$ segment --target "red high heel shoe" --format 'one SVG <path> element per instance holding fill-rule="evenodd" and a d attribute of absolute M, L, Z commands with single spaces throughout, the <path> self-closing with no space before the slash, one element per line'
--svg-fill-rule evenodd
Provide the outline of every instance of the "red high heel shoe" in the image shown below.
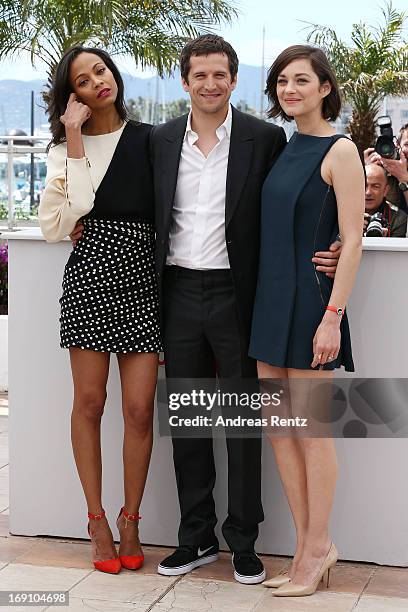
<path fill-rule="evenodd" d="M 120 558 L 117 557 L 106 560 L 100 561 L 93 561 L 94 567 L 99 571 L 113 574 L 117 574 L 121 569 L 121 563 Z M 97 557 L 97 544 L 92 538 L 90 531 L 90 525 L 88 521 L 88 533 L 91 539 L 93 557 Z M 93 514 L 88 512 L 88 518 L 94 520 L 102 520 L 105 516 L 105 512 L 104 510 L 99 514 Z"/>
<path fill-rule="evenodd" d="M 136 570 L 141 568 L 143 564 L 144 560 L 144 554 L 136 556 L 134 555 L 120 555 L 119 558 L 121 563 L 124 568 L 131 570 Z M 123 506 L 119 513 L 117 520 L 117 526 L 122 513 L 125 519 L 125 527 L 126 529 L 129 523 L 134 523 L 138 522 L 141 517 L 137 514 L 132 515 L 127 512 Z"/>

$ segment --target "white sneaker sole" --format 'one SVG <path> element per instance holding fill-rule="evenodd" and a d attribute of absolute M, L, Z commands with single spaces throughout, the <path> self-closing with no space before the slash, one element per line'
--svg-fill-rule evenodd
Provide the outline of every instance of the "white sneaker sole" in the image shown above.
<path fill-rule="evenodd" d="M 166 567 L 159 564 L 157 570 L 158 574 L 169 576 L 173 576 L 182 575 L 187 573 L 200 566 L 216 561 L 219 557 L 218 553 L 211 555 L 200 558 L 190 563 L 186 564 L 182 566 L 171 568 Z"/>
<path fill-rule="evenodd" d="M 234 572 L 234 577 L 237 582 L 244 584 L 256 584 L 260 583 L 264 581 L 266 577 L 266 573 L 264 569 L 261 573 L 255 576 L 247 576 L 241 575 L 235 571 Z"/>

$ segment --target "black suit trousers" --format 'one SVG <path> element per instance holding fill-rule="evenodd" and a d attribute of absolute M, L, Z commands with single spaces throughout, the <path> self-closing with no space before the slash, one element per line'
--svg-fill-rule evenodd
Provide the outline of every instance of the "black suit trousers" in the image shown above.
<path fill-rule="evenodd" d="M 190 378 L 223 379 L 256 378 L 256 363 L 247 356 L 248 339 L 244 337 L 239 321 L 233 285 L 230 270 L 210 270 L 200 271 L 172 266 L 166 266 L 163 282 L 163 334 L 165 353 L 166 373 L 167 379 Z M 173 436 L 173 453 L 181 516 L 179 531 L 179 545 L 205 547 L 215 542 L 214 529 L 217 521 L 213 493 L 216 475 L 212 438 L 181 438 Z M 261 500 L 261 437 L 238 437 L 230 435 L 227 428 L 225 432 L 228 458 L 228 515 L 222 526 L 222 532 L 231 550 L 235 552 L 253 550 L 258 533 L 258 524 L 264 519 Z"/>

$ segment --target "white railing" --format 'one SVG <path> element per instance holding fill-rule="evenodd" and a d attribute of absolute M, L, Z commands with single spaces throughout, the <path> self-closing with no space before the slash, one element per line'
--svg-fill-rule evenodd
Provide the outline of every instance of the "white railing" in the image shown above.
<path fill-rule="evenodd" d="M 7 154 L 7 183 L 8 205 L 8 212 L 7 225 L 9 230 L 13 230 L 15 225 L 14 212 L 14 199 L 13 192 L 14 170 L 14 156 L 24 154 L 46 153 L 46 145 L 38 145 L 33 143 L 42 142 L 49 142 L 49 137 L 40 137 L 25 135 L 18 136 L 14 135 L 0 136 L 0 153 Z M 34 145 L 22 144 L 17 144 L 20 142 L 26 143 L 31 141 Z M 3 144 L 6 140 L 8 144 Z M 34 180 L 31 176 L 29 180 Z"/>

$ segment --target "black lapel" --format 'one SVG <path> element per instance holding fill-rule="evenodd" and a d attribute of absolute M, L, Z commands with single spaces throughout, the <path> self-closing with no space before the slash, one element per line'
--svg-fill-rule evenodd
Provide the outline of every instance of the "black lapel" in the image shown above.
<path fill-rule="evenodd" d="M 226 186 L 226 201 L 225 222 L 227 227 L 231 220 L 237 205 L 249 171 L 253 151 L 254 137 L 244 113 L 238 111 L 232 106 L 232 124 Z"/>
<path fill-rule="evenodd" d="M 162 201 L 164 216 L 164 227 L 167 228 L 169 221 L 177 184 L 178 172 L 184 135 L 186 129 L 188 114 L 173 122 L 173 123 L 165 133 L 162 140 L 161 163 L 161 176 L 157 178 L 161 182 Z"/>

